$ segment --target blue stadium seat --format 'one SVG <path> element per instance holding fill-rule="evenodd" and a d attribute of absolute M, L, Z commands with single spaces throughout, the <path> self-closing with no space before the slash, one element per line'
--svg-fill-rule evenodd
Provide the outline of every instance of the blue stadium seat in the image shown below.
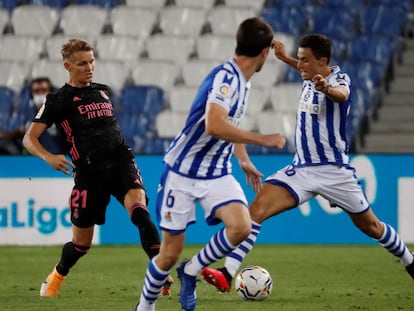
<path fill-rule="evenodd" d="M 364 2 L 360 0 L 320 0 L 320 4 L 325 7 L 341 9 L 342 8 L 347 10 L 348 11 L 353 11 L 357 9 L 360 9 L 364 4 Z"/>
<path fill-rule="evenodd" d="M 314 4 L 314 0 L 272 0 L 270 1 L 266 1 L 265 4 L 266 7 L 272 7 L 277 8 L 288 7 L 292 6 L 293 7 L 303 7 L 308 6 Z"/>
<path fill-rule="evenodd" d="M 315 33 L 322 33 L 327 35 L 331 38 L 335 38 L 342 41 L 344 40 L 348 40 L 352 37 L 358 32 L 359 20 L 358 15 L 354 14 L 349 11 L 339 10 L 334 7 L 315 7 L 310 16 L 310 32 Z"/>
<path fill-rule="evenodd" d="M 146 140 L 142 150 L 142 153 L 147 154 L 164 154 L 167 149 L 172 141 L 174 139 L 172 138 L 171 138 L 149 137 Z"/>
<path fill-rule="evenodd" d="M 25 115 L 29 112 L 31 111 L 30 104 L 29 106 L 30 100 L 30 85 L 26 84 L 21 89 L 18 95 L 18 103 L 17 110 L 19 114 Z"/>
<path fill-rule="evenodd" d="M 388 63 L 394 47 L 393 41 L 387 38 L 382 36 L 366 35 L 360 35 L 362 36 L 357 36 L 352 39 L 352 45 L 350 45 L 350 52 L 349 59 L 356 61 L 373 61 L 379 63 Z"/>
<path fill-rule="evenodd" d="M 13 106 L 15 98 L 15 94 L 14 91 L 6 87 L 2 86 L 0 86 L 0 129 L 6 125 L 13 112 Z"/>
<path fill-rule="evenodd" d="M 293 68 L 289 66 L 287 69 L 284 79 L 284 82 L 293 83 L 298 83 L 303 82 L 303 80 L 301 76 L 298 71 Z"/>
<path fill-rule="evenodd" d="M 349 75 L 351 79 L 351 84 L 356 93 L 360 97 L 359 100 L 363 101 L 364 108 L 357 111 L 359 114 L 364 115 L 366 114 L 368 110 L 377 105 L 377 99 L 379 88 L 384 80 L 385 75 L 384 74 L 383 69 L 374 62 L 360 61 L 354 61 L 348 60 L 341 65 L 341 69 Z"/>
<path fill-rule="evenodd" d="M 41 5 L 48 6 L 54 8 L 60 9 L 74 2 L 71 0 L 29 0 L 28 3 L 28 4 L 33 5 Z"/>
<path fill-rule="evenodd" d="M 144 114 L 153 117 L 159 112 L 161 111 L 164 105 L 164 91 L 160 88 L 152 86 L 134 85 L 130 85 L 125 87 L 121 90 L 120 101 L 120 109 L 126 111 L 132 114 Z"/>
<path fill-rule="evenodd" d="M 129 137 L 132 136 L 137 135 L 141 137 L 145 137 L 148 131 L 150 131 L 153 124 L 150 123 L 149 119 L 146 115 L 142 114 L 134 114 L 127 111 L 120 110 L 116 112 L 116 117 L 125 135 Z"/>
<path fill-rule="evenodd" d="M 355 86 L 351 86 L 351 105 L 347 122 L 346 128 L 346 132 L 347 138 L 349 143 L 351 143 L 355 137 L 360 132 L 362 124 L 367 115 L 369 108 L 366 108 L 370 105 L 366 102 L 370 100 L 366 92 L 362 89 Z"/>
<path fill-rule="evenodd" d="M 132 149 L 134 153 L 140 153 L 144 145 L 146 139 L 145 137 L 151 132 L 153 124 L 146 115 L 142 114 L 135 114 L 128 111 L 123 111 L 121 110 L 116 112 L 116 117 L 128 144 Z"/>
<path fill-rule="evenodd" d="M 276 8 L 267 8 L 263 9 L 261 13 L 261 17 L 268 22 L 271 26 L 274 32 L 281 32 L 286 33 L 290 35 L 298 35 L 305 32 L 307 27 L 307 15 L 305 11 L 297 7 L 291 6 L 290 7 Z"/>
<path fill-rule="evenodd" d="M 408 18 L 408 13 L 402 6 L 394 5 L 395 6 L 387 5 L 381 5 L 379 6 L 369 6 L 365 7 L 362 13 L 361 24 L 363 33 L 369 35 L 371 34 L 376 35 L 382 35 L 390 38 L 394 38 L 399 36 L 402 32 L 404 26 Z"/>
<path fill-rule="evenodd" d="M 414 2 L 411 0 L 401 0 L 397 1 L 393 0 L 371 0 L 369 3 L 370 6 L 377 6 L 381 5 L 392 6 L 396 6 L 404 8 L 406 10 L 410 10 L 413 5 L 414 7 Z"/>
<path fill-rule="evenodd" d="M 120 0 L 76 0 L 76 4 L 81 5 L 94 5 L 109 9 L 114 7 L 118 5 L 120 2 Z"/>
<path fill-rule="evenodd" d="M 9 12 L 13 11 L 13 10 L 17 5 L 18 0 L 0 0 L 0 8 L 2 8 L 9 11 Z"/>

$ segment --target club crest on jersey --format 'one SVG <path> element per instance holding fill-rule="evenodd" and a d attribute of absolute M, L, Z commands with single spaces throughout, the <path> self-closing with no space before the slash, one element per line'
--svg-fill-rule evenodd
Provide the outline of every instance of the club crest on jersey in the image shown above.
<path fill-rule="evenodd" d="M 218 90 L 218 94 L 216 95 L 226 98 L 230 95 L 230 85 L 227 83 L 223 83 L 219 86 Z"/>
<path fill-rule="evenodd" d="M 100 89 L 100 94 L 104 99 L 109 100 L 109 98 L 105 92 L 101 90 Z"/>
<path fill-rule="evenodd" d="M 171 212 L 169 212 L 169 211 L 165 213 L 164 218 L 164 219 L 168 221 L 172 221 L 172 217 Z"/>

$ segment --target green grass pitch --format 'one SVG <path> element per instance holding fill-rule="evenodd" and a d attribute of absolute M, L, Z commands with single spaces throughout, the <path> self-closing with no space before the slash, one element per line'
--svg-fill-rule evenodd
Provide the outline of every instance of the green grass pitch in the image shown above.
<path fill-rule="evenodd" d="M 260 265 L 267 269 L 273 277 L 274 285 L 272 294 L 263 302 L 243 302 L 234 291 L 225 294 L 219 293 L 211 286 L 203 282 L 197 284 L 198 303 L 196 311 L 219 310 L 248 310 L 317 311 L 368 310 L 377 311 L 414 310 L 414 284 L 397 259 L 378 246 L 373 246 L 267 245 L 257 245 L 247 257 L 243 265 L 253 264 Z M 39 288 L 41 283 L 57 261 L 62 247 L 23 247 L 1 246 L 0 251 L 0 310 L 32 311 L 73 310 L 80 311 L 133 310 L 139 296 L 147 263 L 147 258 L 139 246 L 94 246 L 86 257 L 81 258 L 64 283 L 58 296 L 53 298 L 39 298 Z M 175 279 L 172 298 L 160 297 L 157 303 L 157 310 L 180 310 L 178 299 L 179 284 L 174 270 L 172 274 Z M 190 258 L 201 246 L 186 246 L 181 259 Z"/>

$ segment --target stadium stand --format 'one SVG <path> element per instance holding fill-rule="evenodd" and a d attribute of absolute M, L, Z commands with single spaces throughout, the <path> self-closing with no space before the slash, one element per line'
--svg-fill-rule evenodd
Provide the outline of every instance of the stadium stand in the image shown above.
<path fill-rule="evenodd" d="M 171 90 L 169 98 L 169 108 L 170 106 L 171 111 L 181 113 L 187 113 L 189 110 L 195 96 L 197 92 L 198 86 L 190 87 L 186 86 L 182 86 L 180 87 L 176 87 Z"/>
<path fill-rule="evenodd" d="M 201 32 L 203 27 L 206 22 L 206 14 L 204 8 L 197 8 L 181 7 L 169 6 L 162 10 L 161 9 L 159 20 L 160 18 L 160 29 L 163 34 L 173 36 L 186 36 L 197 37 Z"/>
<path fill-rule="evenodd" d="M 255 9 L 247 8 L 232 7 L 220 6 L 216 6 L 211 9 L 208 14 L 207 19 L 210 25 L 213 34 L 220 35 L 225 35 L 234 36 L 235 29 L 237 29 L 238 25 L 245 19 L 256 15 Z"/>
<path fill-rule="evenodd" d="M 30 74 L 30 78 L 43 77 L 49 77 L 53 83 L 52 83 L 54 87 L 59 87 L 63 85 L 67 80 L 67 74 L 66 70 L 62 67 L 62 61 L 60 60 L 41 59 L 33 63 Z"/>
<path fill-rule="evenodd" d="M 0 103 L 1 101 L 0 110 L 0 116 L 1 120 L 5 123 L 4 121 L 10 116 L 13 111 L 13 107 L 15 98 L 15 92 L 11 89 L 7 87 L 1 86 L 0 87 Z"/>
<path fill-rule="evenodd" d="M 257 15 L 263 7 L 265 2 L 264 0 L 258 0 L 254 1 L 248 0 L 225 0 L 224 4 L 228 7 L 231 8 L 235 7 L 236 8 L 245 8 L 254 10 Z"/>
<path fill-rule="evenodd" d="M 133 66 L 132 73 L 132 78 L 135 84 L 150 85 L 161 87 L 165 92 L 169 93 L 179 78 L 179 66 L 171 61 L 164 61 L 154 60 L 142 59 Z"/>
<path fill-rule="evenodd" d="M 16 93 L 20 92 L 26 81 L 25 81 L 28 75 L 30 69 L 28 65 L 24 62 L 18 61 L 11 61 L 8 60 L 4 61 L 0 61 L 0 73 L 1 71 L 0 80 L 0 86 L 5 86 L 12 90 Z"/>
<path fill-rule="evenodd" d="M 185 36 L 174 36 L 159 34 L 155 34 L 157 35 L 152 36 L 147 39 L 146 46 L 147 55 L 150 60 L 161 61 L 169 61 L 179 65 L 186 63 L 190 57 L 194 52 L 195 46 L 195 42 L 193 38 Z"/>
<path fill-rule="evenodd" d="M 88 5 L 71 5 L 62 9 L 61 15 L 60 26 L 64 34 L 74 36 L 96 36 L 102 33 L 105 25 L 108 20 L 108 11 L 104 8 L 98 6 Z"/>
<path fill-rule="evenodd" d="M 123 88 L 127 83 L 130 77 L 130 72 L 126 63 L 122 61 L 113 60 L 102 60 L 96 59 L 96 65 L 94 75 L 94 80 L 99 83 L 108 84 L 111 88 L 114 93 L 115 98 L 117 98 L 121 92 Z"/>
<path fill-rule="evenodd" d="M 50 60 L 57 60 L 62 61 L 61 48 L 63 44 L 73 37 L 72 35 L 68 35 L 60 33 L 46 38 L 44 43 L 45 47 L 45 51 L 42 51 L 44 57 Z M 92 46 L 96 46 L 96 38 L 93 36 L 88 35 L 84 35 L 82 36 L 78 36 L 76 37 L 81 38 L 87 40 Z M 35 62 L 37 61 L 36 59 Z"/>
<path fill-rule="evenodd" d="M 169 1 L 173 4 L 179 7 L 188 8 L 200 8 L 206 10 L 211 8 L 215 5 L 216 1 L 217 0 L 200 0 L 196 1 L 192 0 L 176 0 L 172 1 Z"/>
<path fill-rule="evenodd" d="M 197 58 L 193 58 L 186 63 L 181 66 L 181 74 L 183 81 L 182 81 L 186 86 L 191 88 L 194 87 L 198 87 L 199 85 L 209 72 L 217 65 L 217 61 L 208 60 L 204 60 Z"/>
<path fill-rule="evenodd" d="M 27 83 L 33 76 L 48 75 L 55 86 L 60 86 L 66 79 L 66 73 L 61 65 L 60 47 L 68 39 L 74 36 L 86 39 L 96 48 L 96 81 L 109 84 L 113 90 L 117 116 L 135 153 L 162 153 L 184 124 L 185 116 L 199 83 L 213 67 L 228 59 L 234 51 L 234 31 L 241 20 L 256 15 L 261 16 L 271 24 L 275 32 L 275 38 L 284 42 L 289 54 L 295 55 L 297 40 L 303 34 L 314 32 L 327 33 L 331 38 L 335 46 L 332 64 L 338 64 L 351 75 L 353 82 L 351 121 L 348 125 L 348 135 L 354 144 L 352 151 L 364 150 L 364 139 L 392 88 L 395 72 L 407 49 L 406 27 L 413 22 L 413 1 L 403 0 L 218 0 L 0 0 L 0 69 L 3 73 L 0 82 L 4 94 L 0 98 L 0 120 L 17 121 L 27 99 Z M 288 138 L 288 146 L 281 152 L 291 152 L 294 118 L 301 78 L 297 72 L 270 56 L 260 73 L 254 76 L 244 128 L 267 131 L 280 129 Z M 256 146 L 248 146 L 248 150 L 255 153 L 273 153 L 276 151 Z M 148 111 L 153 105 L 155 110 Z"/>
<path fill-rule="evenodd" d="M 44 49 L 44 42 L 42 38 L 30 36 L 7 35 L 0 37 L 0 60 L 13 61 L 29 62 L 30 63 L 34 61 L 39 58 L 41 54 Z"/>
<path fill-rule="evenodd" d="M 107 34 L 97 36 L 96 41 L 96 49 L 97 57 L 101 60 L 124 61 L 131 61 L 136 62 L 145 49 L 145 41 L 143 37 L 138 37 L 119 35 Z"/>
<path fill-rule="evenodd" d="M 127 7 L 135 7 L 148 8 L 153 10 L 158 11 L 163 7 L 165 6 L 166 2 L 166 0 L 150 0 L 152 1 L 144 0 L 125 0 L 125 3 Z"/>
<path fill-rule="evenodd" d="M 165 138 L 171 138 L 171 133 L 175 133 L 174 136 L 180 132 L 184 126 L 187 115 L 187 113 L 178 112 L 170 110 L 171 109 L 166 109 L 159 113 L 156 117 L 156 132 L 158 137 Z"/>
<path fill-rule="evenodd" d="M 233 55 L 235 46 L 235 40 L 234 36 L 209 34 L 207 35 L 199 36 L 196 40 L 196 55 L 198 59 L 203 60 L 208 60 L 216 62 L 216 64 L 226 61 L 230 58 L 229 55 Z"/>
<path fill-rule="evenodd" d="M 139 37 L 146 38 L 150 36 L 157 22 L 158 16 L 157 12 L 150 8 L 134 7 L 123 6 L 119 6 L 114 8 L 110 11 L 109 18 L 112 28 L 114 34 L 119 35 Z M 146 1 L 149 3 L 153 3 L 153 1 Z"/>
<path fill-rule="evenodd" d="M 43 37 L 47 37 L 52 35 L 55 31 L 58 24 L 59 14 L 57 9 L 45 6 L 25 5 L 16 7 L 12 12 L 11 21 L 15 36 L 16 35 L 36 36 Z"/>
<path fill-rule="evenodd" d="M 4 33 L 4 31 L 7 25 L 9 25 L 10 21 L 9 15 L 10 15 L 8 11 L 7 11 L 3 8 L 4 9 L 0 9 L 0 27 L 1 33 Z"/>

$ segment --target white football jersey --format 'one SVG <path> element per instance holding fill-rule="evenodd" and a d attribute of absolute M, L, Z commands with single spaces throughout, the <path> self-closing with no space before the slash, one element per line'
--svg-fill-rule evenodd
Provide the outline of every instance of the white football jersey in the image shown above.
<path fill-rule="evenodd" d="M 247 102 L 250 86 L 250 82 L 246 81 L 244 76 L 233 59 L 213 69 L 206 77 L 201 84 L 191 106 L 184 128 L 174 140 L 171 144 L 164 158 L 165 163 L 169 165 L 174 172 L 189 177 L 210 179 L 226 175 L 231 173 L 231 158 L 234 147 L 233 143 L 213 137 L 207 134 L 205 130 L 205 117 L 206 105 L 212 103 L 218 104 L 224 107 L 228 112 L 228 122 L 238 127 L 247 107 Z"/>
<path fill-rule="evenodd" d="M 351 102 L 350 85 L 351 85 L 349 76 L 341 71 L 338 66 L 331 67 L 331 74 L 326 78 L 331 87 L 341 86 L 347 88 L 349 93 L 348 101 L 341 103 L 335 102 L 328 97 L 323 93 L 316 90 L 312 82 L 306 79 L 303 83 L 297 114 L 295 137 L 296 152 L 293 165 L 298 166 L 321 165 L 329 164 L 340 165 L 345 165 L 349 163 L 348 151 L 349 147 L 346 136 L 346 122 L 350 107 Z"/>

